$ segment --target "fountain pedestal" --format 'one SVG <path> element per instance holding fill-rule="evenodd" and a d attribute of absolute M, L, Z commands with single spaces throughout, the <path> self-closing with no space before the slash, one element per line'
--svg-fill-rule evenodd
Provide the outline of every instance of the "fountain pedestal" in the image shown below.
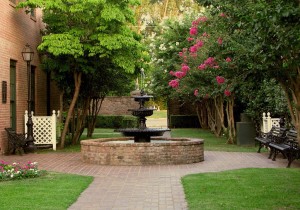
<path fill-rule="evenodd" d="M 124 136 L 133 136 L 134 138 L 134 142 L 137 143 L 150 143 L 151 141 L 151 136 L 162 136 L 166 131 L 170 131 L 170 129 L 166 128 L 147 128 L 146 123 L 146 116 L 150 116 L 153 115 L 153 111 L 157 109 L 150 108 L 146 108 L 145 106 L 145 102 L 149 101 L 152 96 L 150 95 L 144 94 L 144 92 L 140 90 L 140 94 L 137 94 L 133 96 L 134 100 L 138 102 L 140 106 L 139 107 L 138 109 L 127 109 L 132 112 L 132 115 L 138 117 L 138 119 L 139 123 L 138 128 L 128 128 L 118 129 L 114 130 L 117 132 L 121 132 Z"/>

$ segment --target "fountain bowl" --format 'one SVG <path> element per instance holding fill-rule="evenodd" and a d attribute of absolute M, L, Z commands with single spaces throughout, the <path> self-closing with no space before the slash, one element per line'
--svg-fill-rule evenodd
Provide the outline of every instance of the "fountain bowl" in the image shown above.
<path fill-rule="evenodd" d="M 101 165 L 163 165 L 184 164 L 188 164 L 200 162 L 204 160 L 204 142 L 202 139 L 184 138 L 172 138 L 152 137 L 150 143 L 135 143 L 132 137 L 119 137 L 117 138 L 105 138 L 86 140 L 81 141 L 81 157 L 83 162 Z"/>

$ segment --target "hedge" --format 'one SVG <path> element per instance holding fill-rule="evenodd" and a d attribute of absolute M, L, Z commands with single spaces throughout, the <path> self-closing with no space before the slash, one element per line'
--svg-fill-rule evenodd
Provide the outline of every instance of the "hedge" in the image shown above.
<path fill-rule="evenodd" d="M 170 115 L 170 128 L 200 128 L 200 126 L 197 115 Z"/>

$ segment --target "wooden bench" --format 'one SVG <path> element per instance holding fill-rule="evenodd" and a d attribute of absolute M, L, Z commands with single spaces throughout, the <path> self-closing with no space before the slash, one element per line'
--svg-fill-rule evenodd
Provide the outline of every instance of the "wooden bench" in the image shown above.
<path fill-rule="evenodd" d="M 21 156 L 24 152 L 24 147 L 26 142 L 25 139 L 25 135 L 23 134 L 19 134 L 15 132 L 16 131 L 11 128 L 5 128 L 6 132 L 7 132 L 8 140 L 8 155 L 13 154 L 15 154 L 17 151 Z"/>
<path fill-rule="evenodd" d="M 257 152 L 260 153 L 262 147 L 264 147 L 268 148 L 270 143 L 275 141 L 276 139 L 284 137 L 286 134 L 287 129 L 286 128 L 282 128 L 273 126 L 269 132 L 267 133 L 265 133 L 261 132 L 259 136 L 254 139 L 258 142 L 259 142 L 259 148 Z M 268 157 L 271 158 L 271 156 Z"/>
<path fill-rule="evenodd" d="M 278 154 L 281 153 L 282 153 L 283 156 L 288 159 L 288 163 L 287 168 L 289 168 L 294 160 L 300 158 L 300 151 L 299 144 L 297 140 L 297 132 L 294 130 L 289 130 L 284 138 L 278 140 L 269 144 L 269 146 L 271 150 L 271 156 L 273 153 L 273 157 L 272 160 L 275 161 Z"/>

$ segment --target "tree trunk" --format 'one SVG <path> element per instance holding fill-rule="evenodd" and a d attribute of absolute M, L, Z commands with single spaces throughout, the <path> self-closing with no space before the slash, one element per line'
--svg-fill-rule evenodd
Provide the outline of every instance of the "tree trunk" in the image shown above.
<path fill-rule="evenodd" d="M 197 102 L 196 105 L 196 111 L 198 118 L 199 123 L 201 128 L 206 129 L 208 129 L 209 128 L 208 123 L 208 115 L 205 104 L 207 102 L 203 101 L 201 102 Z"/>
<path fill-rule="evenodd" d="M 234 144 L 235 142 L 236 134 L 235 125 L 233 109 L 234 103 L 234 98 L 231 96 L 230 96 L 227 101 L 226 106 L 226 111 L 228 126 L 228 136 L 227 143 L 230 144 Z"/>
<path fill-rule="evenodd" d="M 284 81 L 279 80 L 280 83 L 285 93 L 287 100 L 288 106 L 292 120 L 293 125 L 294 125 L 296 130 L 298 134 L 298 141 L 300 145 L 300 69 L 298 66 L 298 75 L 293 78 L 289 78 L 289 82 L 287 83 Z"/>
<path fill-rule="evenodd" d="M 74 135 L 72 139 L 72 143 L 73 145 L 77 144 L 84 130 L 86 123 L 86 118 L 88 110 L 91 100 L 91 98 L 89 97 L 85 98 L 84 98 L 82 107 L 78 108 L 77 117 L 75 128 L 75 130 Z"/>
<path fill-rule="evenodd" d="M 97 117 L 100 111 L 102 104 L 103 101 L 105 97 L 104 95 L 100 97 L 92 99 L 92 101 L 90 105 L 88 117 L 87 128 L 88 126 L 87 133 L 87 137 L 91 138 L 94 131 L 95 126 L 97 119 Z"/>
<path fill-rule="evenodd" d="M 214 102 L 216 115 L 217 134 L 219 134 L 216 136 L 220 136 L 222 132 L 222 128 L 225 133 L 227 132 L 227 129 L 224 124 L 224 97 L 222 96 L 216 96 L 218 97 L 214 98 Z"/>
<path fill-rule="evenodd" d="M 64 148 L 65 144 L 65 140 L 67 132 L 71 117 L 75 107 L 76 102 L 78 98 L 81 84 L 81 80 L 82 74 L 81 72 L 74 72 L 73 75 L 74 76 L 75 88 L 72 100 L 69 108 L 65 122 L 65 124 L 62 132 L 61 141 L 61 148 Z"/>

